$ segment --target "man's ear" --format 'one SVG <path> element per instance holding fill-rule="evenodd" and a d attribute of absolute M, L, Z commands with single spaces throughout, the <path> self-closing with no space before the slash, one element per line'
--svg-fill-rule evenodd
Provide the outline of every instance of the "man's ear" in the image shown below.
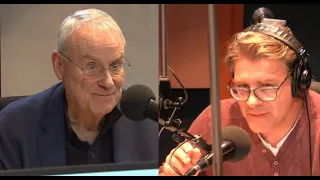
<path fill-rule="evenodd" d="M 63 79 L 63 58 L 59 52 L 55 50 L 55 51 L 52 52 L 51 58 L 54 71 L 58 79 L 61 80 Z"/>

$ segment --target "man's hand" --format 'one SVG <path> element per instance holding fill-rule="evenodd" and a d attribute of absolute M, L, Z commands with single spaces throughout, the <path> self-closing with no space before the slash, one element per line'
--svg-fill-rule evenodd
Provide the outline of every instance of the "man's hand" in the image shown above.
<path fill-rule="evenodd" d="M 201 156 L 201 152 L 198 148 L 194 148 L 189 142 L 186 142 L 180 147 L 175 151 L 174 152 L 174 148 L 166 158 L 166 160 L 163 166 L 163 172 L 159 173 L 160 176 L 176 176 L 183 175 L 198 162 Z M 171 164 L 180 174 L 174 171 L 170 165 L 170 158 L 172 164 Z M 172 156 L 170 155 L 174 153 Z"/>

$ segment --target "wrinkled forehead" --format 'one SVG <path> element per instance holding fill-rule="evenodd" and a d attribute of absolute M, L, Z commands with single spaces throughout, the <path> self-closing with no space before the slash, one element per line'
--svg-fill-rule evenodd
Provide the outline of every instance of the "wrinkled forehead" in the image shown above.
<path fill-rule="evenodd" d="M 266 58 L 254 59 L 254 60 L 246 58 L 241 58 L 243 59 L 239 59 L 235 62 L 234 77 L 235 81 L 239 81 L 252 79 L 257 80 L 266 80 L 281 78 L 287 74 L 288 70 L 283 61 L 281 61 L 273 59 Z"/>
<path fill-rule="evenodd" d="M 121 35 L 119 32 L 106 30 L 96 29 L 92 28 L 88 26 L 84 26 L 79 29 L 75 30 L 71 36 L 69 41 L 68 48 L 69 49 L 74 53 L 80 56 L 82 56 L 86 54 L 100 54 L 104 56 L 115 56 L 114 58 L 118 57 L 119 55 L 124 54 L 124 50 L 125 46 Z"/>

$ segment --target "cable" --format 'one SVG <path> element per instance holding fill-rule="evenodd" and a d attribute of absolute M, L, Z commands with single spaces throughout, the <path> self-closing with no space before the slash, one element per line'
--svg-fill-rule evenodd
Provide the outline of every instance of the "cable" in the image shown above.
<path fill-rule="evenodd" d="M 182 102 L 181 101 L 181 106 L 185 104 L 187 102 L 188 98 L 188 94 L 185 88 L 179 79 L 175 74 L 173 70 L 167 64 L 167 69 L 169 69 L 171 73 L 177 81 L 182 88 L 185 96 Z M 176 147 L 174 149 L 170 154 L 169 159 L 169 164 L 170 166 L 178 175 L 183 176 L 183 174 L 177 169 L 172 165 L 172 157 L 173 155 L 176 151 L 178 149 L 184 144 L 189 141 L 186 139 L 182 142 Z M 168 121 L 171 121 L 175 113 L 178 108 L 176 106 L 173 111 Z M 162 127 L 158 135 L 159 138 L 161 134 L 164 128 L 165 127 Z M 193 141 L 197 141 L 198 138 L 201 138 L 199 137 L 194 139 L 193 140 Z M 161 111 L 161 107 L 160 105 L 160 109 Z"/>
<path fill-rule="evenodd" d="M 309 150 L 310 155 L 309 157 L 310 167 L 310 171 L 311 177 L 313 173 L 312 172 L 312 152 L 311 137 L 311 123 L 309 113 L 308 106 L 307 95 L 305 91 L 304 96 L 305 94 L 305 99 L 306 109 L 308 121 L 308 125 L 309 141 Z"/>
<path fill-rule="evenodd" d="M 158 140 L 160 137 L 162 132 L 165 128 L 166 127 L 162 127 L 159 132 L 158 135 Z"/>
<path fill-rule="evenodd" d="M 186 103 L 186 102 L 188 99 L 188 94 L 185 88 L 179 79 L 175 74 L 171 67 L 167 65 L 167 67 L 166 65 L 167 69 L 169 69 L 171 73 L 177 81 L 182 88 L 184 93 L 185 97 L 181 103 L 181 106 Z M 178 108 L 174 108 L 173 113 L 172 111 L 171 117 L 168 119 L 170 122 L 173 117 L 175 113 Z M 158 134 L 158 138 L 160 138 L 162 131 L 163 133 L 164 127 L 162 127 L 159 132 Z M 161 112 L 162 108 L 162 101 L 164 100 L 160 100 L 159 112 Z"/>
<path fill-rule="evenodd" d="M 167 67 L 175 78 L 179 84 L 182 88 L 184 92 L 185 97 L 183 102 L 180 104 L 182 105 L 186 102 L 188 98 L 188 94 L 185 88 L 179 79 L 175 74 L 173 70 L 168 66 Z"/>
<path fill-rule="evenodd" d="M 176 151 L 178 149 L 189 140 L 186 140 L 181 143 L 175 148 L 174 149 L 172 153 L 170 155 L 169 160 L 170 158 L 169 164 L 170 166 L 178 175 L 183 176 L 183 174 L 177 169 L 172 165 L 172 157 L 173 155 Z"/>

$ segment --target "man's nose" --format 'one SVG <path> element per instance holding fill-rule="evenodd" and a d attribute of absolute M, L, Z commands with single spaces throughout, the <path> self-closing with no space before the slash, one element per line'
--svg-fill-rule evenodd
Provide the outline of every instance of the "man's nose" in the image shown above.
<path fill-rule="evenodd" d="M 111 85 L 115 85 L 114 84 L 113 80 L 112 75 L 109 70 L 110 69 L 104 69 L 102 73 L 101 71 L 101 79 L 99 81 L 99 85 L 107 87 L 110 87 Z"/>
<path fill-rule="evenodd" d="M 257 98 L 255 94 L 251 91 L 249 95 L 249 97 L 247 101 L 246 100 L 246 104 L 250 107 L 254 107 L 261 104 L 262 102 L 261 100 Z"/>

